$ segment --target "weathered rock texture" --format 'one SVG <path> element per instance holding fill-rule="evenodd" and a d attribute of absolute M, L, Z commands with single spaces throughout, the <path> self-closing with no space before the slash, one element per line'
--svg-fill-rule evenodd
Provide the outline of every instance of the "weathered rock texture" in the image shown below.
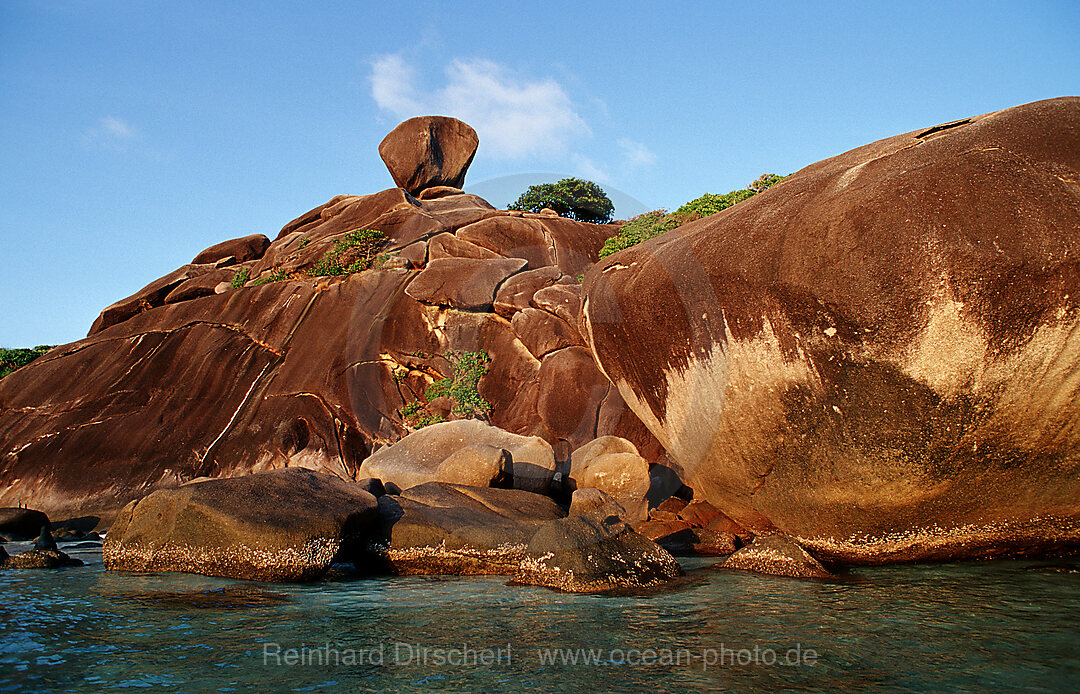
<path fill-rule="evenodd" d="M 616 517 L 601 513 L 589 513 L 568 518 L 562 508 L 545 496 L 519 490 L 485 488 L 433 482 L 410 488 L 398 496 L 383 496 L 379 501 L 382 529 L 370 547 L 390 572 L 398 574 L 512 575 L 515 582 L 551 587 L 570 592 L 598 592 L 621 588 L 645 588 L 665 583 L 683 574 L 677 562 L 663 549 L 634 532 Z"/>
<path fill-rule="evenodd" d="M 684 471 L 697 499 L 702 497 L 751 530 L 780 529 L 819 556 L 858 563 L 1037 553 L 1080 541 L 1080 164 L 1080 97 L 1039 102 L 882 140 L 808 167 L 743 203 L 611 256 L 590 270 L 584 283 L 586 338 L 605 374 Z"/>
<path fill-rule="evenodd" d="M 567 592 L 586 593 L 653 587 L 672 581 L 683 574 L 679 564 L 667 551 L 633 531 L 627 524 L 617 518 L 582 515 L 545 523 L 533 536 L 514 578 L 514 582 L 549 587 Z"/>
<path fill-rule="evenodd" d="M 563 457 L 600 433 L 630 438 L 652 462 L 662 454 L 659 445 L 598 372 L 584 346 L 556 348 L 574 337 L 579 316 L 566 313 L 565 301 L 548 309 L 530 303 L 535 290 L 557 283 L 570 284 L 598 258 L 598 251 L 616 228 L 536 215 L 512 216 L 458 189 L 458 173 L 450 173 L 451 186 L 440 186 L 428 175 L 419 199 L 400 187 L 365 196 L 339 196 L 288 223 L 267 247 L 255 236 L 226 242 L 103 311 L 86 339 L 59 348 L 0 381 L 0 505 L 28 503 L 57 517 L 96 514 L 106 524 L 129 500 L 200 477 L 230 477 L 287 466 L 306 467 L 352 480 L 370 451 L 400 439 L 412 430 L 402 413 L 407 406 L 450 417 L 452 403 L 427 401 L 428 386 L 451 375 L 450 352 L 484 352 L 491 358 L 477 393 L 491 405 L 490 423 L 516 434 L 542 437 Z M 347 233 L 359 229 L 381 230 L 387 238 L 379 268 L 343 276 L 313 277 L 308 274 Z M 531 308 L 566 324 L 565 338 L 536 353 L 534 328 L 519 336 L 509 318 L 492 307 L 512 283 L 514 307 Z M 462 169 L 471 154 L 454 154 L 436 127 L 445 171 Z M 467 265 L 477 280 L 464 287 L 443 270 Z M 547 372 L 579 380 L 571 390 L 543 381 Z M 231 279 L 247 272 L 247 287 L 232 288 Z M 436 237 L 439 256 L 429 262 L 428 245 Z M 426 276 L 434 281 L 424 293 L 418 282 Z M 253 283 L 285 275 L 287 279 L 257 286 Z"/>
<path fill-rule="evenodd" d="M 194 482 L 175 489 L 159 490 L 124 507 L 107 536 L 103 551 L 104 563 L 109 570 L 186 572 L 253 580 L 276 581 L 308 581 L 320 577 L 338 556 L 350 558 L 363 548 L 378 516 L 376 498 L 357 484 L 302 468 L 291 468 L 241 477 Z"/>
<path fill-rule="evenodd" d="M 543 523 L 564 517 L 566 513 L 549 498 L 525 491 L 474 487 L 432 482 L 407 489 L 399 496 L 383 496 L 379 501 L 383 527 L 382 538 L 375 548 L 392 572 L 400 574 L 467 574 L 510 575 L 517 571 L 531 539 Z"/>
<path fill-rule="evenodd" d="M 478 139 L 474 130 L 462 121 L 453 118 L 434 116 L 423 116 L 410 119 L 400 124 L 386 136 L 379 146 L 379 153 L 397 185 L 413 195 L 418 195 L 426 189 L 440 187 L 462 188 L 467 170 L 477 150 Z"/>
<path fill-rule="evenodd" d="M 720 566 L 724 568 L 750 571 L 759 573 L 798 578 L 827 578 L 832 575 L 821 563 L 807 552 L 789 537 L 778 533 L 758 536 L 751 544 L 735 552 Z"/>
<path fill-rule="evenodd" d="M 541 438 L 515 435 L 477 420 L 469 419 L 430 425 L 412 433 L 391 446 L 381 449 L 364 461 L 360 468 L 360 476 L 378 479 L 388 488 L 391 484 L 400 491 L 429 482 L 444 482 L 474 486 L 489 486 L 474 483 L 468 476 L 480 469 L 487 469 L 480 456 L 472 460 L 457 457 L 478 446 L 505 452 L 509 459 L 507 468 L 500 467 L 493 471 L 505 470 L 514 488 L 539 493 L 547 493 L 555 468 L 555 459 L 551 446 Z M 448 478 L 457 470 L 460 479 Z M 463 469 L 463 464 L 470 463 L 469 470 Z M 489 482 L 496 478 L 488 477 Z"/>

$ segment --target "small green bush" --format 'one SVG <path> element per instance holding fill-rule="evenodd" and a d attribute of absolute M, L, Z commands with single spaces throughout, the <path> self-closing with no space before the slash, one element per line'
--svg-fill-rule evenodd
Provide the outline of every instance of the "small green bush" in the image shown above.
<path fill-rule="evenodd" d="M 31 349 L 21 348 L 12 349 L 0 348 L 0 378 L 3 378 L 17 369 L 28 364 L 47 353 L 53 346 L 45 345 L 41 345 Z"/>
<path fill-rule="evenodd" d="M 252 286 L 258 286 L 288 280 L 289 276 L 282 271 L 275 270 L 269 275 L 253 282 Z"/>
<path fill-rule="evenodd" d="M 342 238 L 335 240 L 332 248 L 307 273 L 312 276 L 340 276 L 359 272 L 370 268 L 378 256 L 378 252 L 387 239 L 382 231 L 367 229 L 359 229 L 345 234 Z"/>
<path fill-rule="evenodd" d="M 620 228 L 619 233 L 607 240 L 598 255 L 603 258 L 614 253 L 633 246 L 692 221 L 720 212 L 769 188 L 786 177 L 773 174 L 762 174 L 745 189 L 737 190 L 721 195 L 707 193 L 683 205 L 670 214 L 662 209 L 644 213 L 633 218 Z"/>
<path fill-rule="evenodd" d="M 643 242 L 677 227 L 677 221 L 664 210 L 660 209 L 644 213 L 633 218 L 620 228 L 618 234 L 607 239 L 599 254 L 601 258 Z"/>
<path fill-rule="evenodd" d="M 750 190 L 759 193 L 764 191 L 783 180 L 787 176 L 781 176 L 776 174 L 766 173 L 760 176 L 748 186 Z"/>
<path fill-rule="evenodd" d="M 411 427 L 415 429 L 419 429 L 429 425 L 446 421 L 444 417 L 440 415 L 434 415 L 426 411 L 419 402 L 414 401 L 407 404 L 402 408 L 401 413 L 403 420 Z"/>
<path fill-rule="evenodd" d="M 244 286 L 248 280 L 250 273 L 250 268 L 244 267 L 235 273 L 229 285 L 234 289 L 238 289 L 244 287 Z"/>
<path fill-rule="evenodd" d="M 465 417 L 473 417 L 491 412 L 491 405 L 478 394 L 478 381 L 487 372 L 490 359 L 485 352 L 462 352 L 454 351 L 447 355 L 451 363 L 452 376 L 434 382 L 426 389 L 425 396 L 429 401 L 441 397 L 448 397 L 453 401 L 452 410 L 454 414 Z"/>
<path fill-rule="evenodd" d="M 707 193 L 696 199 L 686 203 L 676 210 L 672 216 L 678 220 L 678 226 L 719 212 L 755 195 L 755 191 L 748 189 L 734 191 L 721 195 Z"/>

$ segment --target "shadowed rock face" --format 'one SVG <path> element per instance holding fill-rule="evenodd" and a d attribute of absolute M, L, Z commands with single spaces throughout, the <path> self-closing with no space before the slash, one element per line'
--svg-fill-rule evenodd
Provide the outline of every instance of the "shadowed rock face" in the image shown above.
<path fill-rule="evenodd" d="M 1075 544 L 1080 537 L 1080 267 L 1080 99 L 1063 97 L 889 138 L 810 166 L 748 201 L 607 258 L 590 271 L 584 284 L 586 337 L 602 369 L 683 470 L 694 492 L 752 530 L 780 529 L 822 558 L 869 562 L 1034 553 Z"/>
<path fill-rule="evenodd" d="M 511 216 L 473 195 L 446 187 L 426 189 L 420 199 L 399 188 L 363 196 L 338 196 L 286 224 L 267 247 L 257 236 L 225 242 L 199 255 L 200 263 L 184 266 L 103 311 L 87 338 L 58 348 L 0 381 L 0 506 L 30 505 L 57 517 L 98 515 L 106 526 L 129 500 L 201 477 L 232 477 L 286 466 L 310 468 L 352 480 L 371 451 L 411 432 L 402 410 L 413 402 L 436 413 L 425 392 L 433 382 L 451 376 L 449 352 L 485 352 L 491 360 L 477 387 L 491 407 L 490 422 L 512 433 L 538 437 L 567 453 L 599 434 L 617 434 L 632 440 L 651 461 L 660 456 L 660 447 L 596 370 L 583 346 L 570 362 L 590 389 L 585 405 L 573 393 L 541 388 L 541 367 L 550 360 L 560 373 L 568 357 L 561 348 L 536 358 L 506 318 L 491 307 L 501 288 L 525 273 L 526 263 L 541 264 L 542 282 L 516 283 L 514 305 L 556 314 L 530 303 L 533 292 L 551 283 L 569 283 L 591 263 L 614 228 L 536 215 Z M 341 276 L 313 277 L 309 273 L 349 232 L 368 228 L 385 233 L 383 267 Z M 429 267 L 466 264 L 485 282 L 485 296 L 474 302 L 462 292 L 418 292 L 419 301 L 407 291 Z M 468 243 L 458 232 L 483 220 L 502 219 L 497 237 L 475 232 Z M 439 259 L 429 265 L 428 240 L 439 236 Z M 236 273 L 247 273 L 246 287 L 234 288 Z M 255 286 L 255 282 L 283 277 L 288 279 Z"/>

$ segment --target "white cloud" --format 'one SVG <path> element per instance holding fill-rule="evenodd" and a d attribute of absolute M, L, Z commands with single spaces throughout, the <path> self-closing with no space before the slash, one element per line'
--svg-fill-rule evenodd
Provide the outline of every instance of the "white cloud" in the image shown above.
<path fill-rule="evenodd" d="M 377 59 L 373 62 L 371 80 L 373 97 L 379 106 L 398 115 L 405 113 L 417 114 L 421 107 L 416 100 L 413 87 L 414 71 L 398 55 L 388 55 Z"/>
<path fill-rule="evenodd" d="M 100 131 L 107 136 L 120 139 L 127 139 L 132 137 L 136 134 L 134 128 L 122 120 L 109 116 L 100 120 Z"/>
<path fill-rule="evenodd" d="M 638 168 L 650 166 L 657 161 L 656 155 L 643 144 L 629 139 L 624 138 L 616 142 L 622 151 L 622 162 L 625 167 L 630 168 Z"/>
<path fill-rule="evenodd" d="M 516 76 L 505 67 L 491 61 L 455 59 L 445 68 L 446 86 L 428 93 L 419 93 L 415 83 L 415 73 L 399 55 L 378 57 L 372 64 L 372 95 L 378 106 L 403 119 L 417 115 L 436 114 L 456 117 L 471 125 L 477 131 L 485 155 L 513 159 L 537 155 L 555 155 L 565 153 L 569 140 L 590 133 L 589 127 L 577 113 L 569 97 L 558 82 L 552 79 L 532 81 Z"/>
<path fill-rule="evenodd" d="M 107 116 L 100 119 L 96 125 L 83 132 L 83 143 L 90 146 L 99 146 L 113 148 L 122 148 L 125 143 L 136 138 L 139 133 L 133 126 L 121 119 L 111 116 Z"/>

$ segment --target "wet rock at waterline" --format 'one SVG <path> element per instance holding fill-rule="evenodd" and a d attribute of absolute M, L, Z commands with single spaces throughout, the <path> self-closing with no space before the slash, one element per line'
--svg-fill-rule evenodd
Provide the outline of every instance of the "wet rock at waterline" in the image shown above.
<path fill-rule="evenodd" d="M 747 201 L 610 256 L 590 270 L 584 282 L 586 338 L 600 367 L 682 470 L 695 493 L 753 532 L 779 528 L 825 559 L 862 563 L 1036 554 L 1080 545 L 1080 406 L 1080 329 L 1080 97 L 1038 102 L 885 139 L 809 166 Z"/>
<path fill-rule="evenodd" d="M 378 516 L 376 498 L 358 485 L 327 474 L 300 468 L 290 468 L 236 478 L 207 480 L 172 489 L 156 491 L 126 506 L 115 521 L 104 543 L 103 558 L 107 569 L 130 571 L 175 571 L 263 581 L 310 581 L 323 575 L 336 558 L 350 559 L 361 550 Z"/>
<path fill-rule="evenodd" d="M 386 496 L 379 499 L 383 537 L 374 548 L 384 559 L 389 570 L 399 574 L 511 574 L 515 572 L 525 554 L 526 547 L 542 523 L 564 517 L 567 513 L 547 497 L 521 490 L 472 487 L 434 482 L 412 487 L 397 496 Z"/>
<path fill-rule="evenodd" d="M 0 534 L 12 540 L 31 540 L 38 536 L 42 529 L 50 526 L 49 518 L 45 513 L 32 509 L 17 507 L 15 508 L 0 508 Z"/>
<path fill-rule="evenodd" d="M 6 551 L 0 548 L 0 569 L 50 569 L 73 566 L 82 566 L 85 562 L 71 557 L 57 549 L 34 549 L 12 556 L 8 556 Z"/>
<path fill-rule="evenodd" d="M 509 575 L 515 582 L 546 586 L 570 592 L 598 592 L 619 588 L 640 588 L 657 586 L 682 575 L 678 564 L 664 550 L 637 534 L 615 516 L 592 513 L 565 518 L 566 512 L 547 497 L 519 490 L 471 487 L 440 483 L 427 483 L 379 500 L 382 530 L 371 548 L 393 574 Z"/>
<path fill-rule="evenodd" d="M 683 574 L 680 564 L 664 549 L 633 531 L 626 523 L 614 517 L 600 518 L 584 514 L 546 523 L 531 538 L 513 581 L 517 583 L 545 586 L 568 592 L 590 593 L 621 589 L 636 589 L 654 587 L 670 582 Z"/>
<path fill-rule="evenodd" d="M 799 578 L 826 578 L 833 575 L 794 540 L 786 535 L 775 533 L 757 536 L 753 542 L 732 554 L 721 566 L 724 568 L 749 571 L 765 574 Z"/>

